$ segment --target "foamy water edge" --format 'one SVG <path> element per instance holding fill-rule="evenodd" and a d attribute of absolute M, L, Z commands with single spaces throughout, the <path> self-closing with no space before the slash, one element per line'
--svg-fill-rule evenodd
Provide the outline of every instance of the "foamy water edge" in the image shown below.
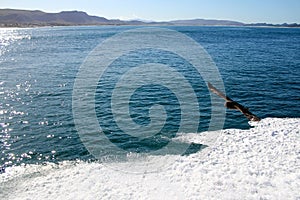
<path fill-rule="evenodd" d="M 113 163 L 105 164 L 95 162 L 91 163 L 66 161 L 59 164 L 35 165 L 20 166 L 7 168 L 5 173 L 0 175 L 0 199 L 7 199 L 129 199 L 251 199 L 299 199 L 300 177 L 300 118 L 265 118 L 249 130 L 229 129 L 216 132 L 218 139 L 212 143 L 204 134 L 211 135 L 210 133 L 197 134 L 193 133 L 179 136 L 176 140 L 206 144 L 210 146 L 201 151 L 187 156 L 174 155 L 154 156 L 147 159 L 159 164 L 164 162 L 166 167 L 159 172 L 153 173 L 130 173 L 113 169 L 136 165 L 143 166 L 143 162 L 133 158 L 132 163 Z"/>

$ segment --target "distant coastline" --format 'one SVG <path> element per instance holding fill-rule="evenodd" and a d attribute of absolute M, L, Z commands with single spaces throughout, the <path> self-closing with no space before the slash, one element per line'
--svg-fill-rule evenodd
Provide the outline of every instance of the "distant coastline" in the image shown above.
<path fill-rule="evenodd" d="M 105 25 L 114 25 L 119 26 L 123 25 L 160 26 L 236 26 L 259 27 L 289 27 L 293 28 L 295 27 L 299 28 L 300 24 L 295 23 L 291 24 L 284 23 L 282 24 L 256 23 L 252 23 L 248 24 L 236 21 L 224 20 L 202 19 L 178 20 L 162 22 L 147 22 L 140 20 L 131 20 L 127 21 L 116 19 L 107 19 L 103 17 L 91 16 L 84 12 L 80 11 L 64 11 L 57 13 L 48 13 L 41 11 L 37 10 L 33 11 L 29 10 L 3 9 L 0 9 L 0 27 L 17 27 L 26 28 L 30 27 L 63 26 L 74 26 Z"/>

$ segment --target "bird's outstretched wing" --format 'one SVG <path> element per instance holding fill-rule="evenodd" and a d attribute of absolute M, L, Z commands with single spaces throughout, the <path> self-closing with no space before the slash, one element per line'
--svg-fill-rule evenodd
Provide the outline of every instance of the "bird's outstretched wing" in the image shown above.
<path fill-rule="evenodd" d="M 232 99 L 227 96 L 220 91 L 216 88 L 210 83 L 208 81 L 208 86 L 211 91 L 219 96 L 225 100 L 225 107 L 229 109 L 234 109 L 238 110 L 244 114 L 250 122 L 251 121 L 260 121 L 260 118 L 255 115 L 249 111 L 249 109 L 243 106 L 237 102 L 232 100 Z"/>

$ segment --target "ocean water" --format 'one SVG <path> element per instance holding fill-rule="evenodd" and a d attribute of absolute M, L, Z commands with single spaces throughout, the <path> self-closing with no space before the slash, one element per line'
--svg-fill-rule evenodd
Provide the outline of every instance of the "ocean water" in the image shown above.
<path fill-rule="evenodd" d="M 72 109 L 73 88 L 77 75 L 83 63 L 92 50 L 107 39 L 114 35 L 137 27 L 104 26 L 102 27 L 61 27 L 22 29 L 0 29 L 0 168 L 23 164 L 42 164 L 48 162 L 59 162 L 79 159 L 85 161 L 95 159 L 82 142 L 75 125 Z M 270 117 L 287 118 L 300 117 L 300 29 L 287 28 L 209 27 L 165 27 L 186 35 L 191 38 L 203 47 L 211 57 L 215 63 L 223 80 L 226 93 L 229 97 L 250 108 L 252 112 L 262 118 Z M 212 111 L 210 97 L 205 81 L 193 70 L 188 62 L 173 53 L 161 50 L 145 49 L 139 52 L 133 51 L 117 59 L 104 74 L 104 78 L 97 83 L 95 97 L 95 108 L 98 122 L 104 133 L 112 143 L 127 152 L 150 152 L 164 147 L 178 132 L 181 119 L 181 103 L 176 93 L 166 87 L 156 84 L 150 84 L 137 88 L 131 96 L 129 107 L 130 116 L 133 122 L 141 127 L 149 125 L 153 121 L 161 122 L 160 117 L 165 116 L 163 127 L 153 134 L 151 130 L 157 131 L 155 124 L 150 131 L 151 137 L 140 139 L 124 133 L 115 121 L 111 108 L 112 91 L 125 71 L 138 64 L 152 63 L 156 62 L 170 65 L 185 77 L 192 86 L 199 104 L 200 120 L 196 116 L 186 124 L 197 122 L 198 126 L 196 132 L 200 134 L 208 129 Z M 248 121 L 240 112 L 227 110 L 224 128 L 249 129 Z M 155 105 L 165 108 L 165 113 L 158 112 L 153 114 L 148 110 Z M 181 87 L 181 82 L 169 76 L 168 81 Z M 199 151 L 205 147 L 197 145 L 187 154 Z M 193 129 L 187 125 L 187 130 L 180 134 L 190 133 Z M 161 72 L 157 71 L 155 75 L 159 76 Z"/>

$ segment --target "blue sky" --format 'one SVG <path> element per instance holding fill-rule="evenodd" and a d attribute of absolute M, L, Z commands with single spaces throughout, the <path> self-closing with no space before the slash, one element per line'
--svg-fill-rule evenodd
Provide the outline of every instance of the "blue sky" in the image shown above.
<path fill-rule="evenodd" d="M 300 23 L 300 0 L 85 0 L 87 1 L 81 0 L 0 0 L 0 8 L 30 9 L 31 10 L 41 10 L 49 12 L 57 12 L 65 10 L 79 10 L 84 11 L 91 15 L 103 16 L 109 19 L 116 19 L 116 18 L 125 20 L 132 19 L 140 19 L 160 21 L 168 20 L 181 19 L 203 18 L 206 19 L 221 19 L 234 20 L 249 23 L 259 22 L 276 23 L 295 23 L 293 22 Z"/>

